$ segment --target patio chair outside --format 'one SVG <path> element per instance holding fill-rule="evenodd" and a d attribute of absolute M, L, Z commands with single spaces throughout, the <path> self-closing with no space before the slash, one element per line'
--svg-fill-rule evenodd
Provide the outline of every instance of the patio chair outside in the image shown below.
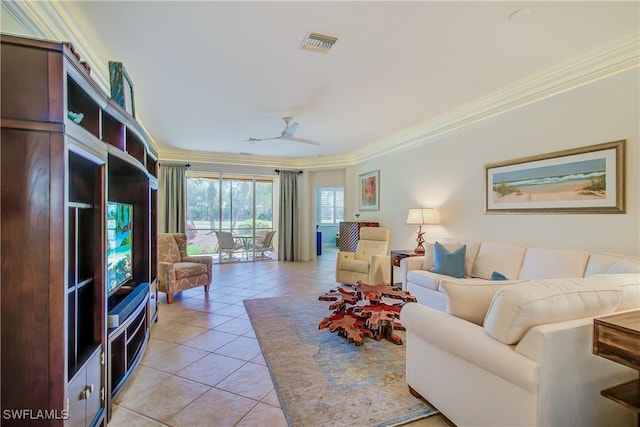
<path fill-rule="evenodd" d="M 236 253 L 241 252 L 245 250 L 243 243 L 233 238 L 233 236 L 230 232 L 224 231 L 215 231 L 218 242 L 216 252 L 221 252 L 221 262 L 224 258 L 225 253 L 229 261 L 236 259 L 233 255 Z"/>
<path fill-rule="evenodd" d="M 273 242 L 273 236 L 277 232 L 273 230 L 268 232 L 267 233 L 262 240 L 257 240 L 253 246 L 256 254 L 256 259 L 272 259 L 268 256 L 264 253 L 267 252 L 274 251 Z"/>

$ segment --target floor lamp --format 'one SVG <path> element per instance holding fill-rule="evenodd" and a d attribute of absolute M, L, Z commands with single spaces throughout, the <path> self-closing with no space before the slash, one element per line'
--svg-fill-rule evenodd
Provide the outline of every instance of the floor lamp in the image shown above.
<path fill-rule="evenodd" d="M 425 233 L 422 230 L 422 225 L 436 225 L 437 223 L 436 216 L 434 208 L 410 208 L 406 222 L 408 224 L 415 225 L 419 225 L 418 234 L 416 240 L 418 244 L 414 251 L 416 253 L 424 253 L 425 249 L 423 245 L 425 241 L 424 236 Z"/>

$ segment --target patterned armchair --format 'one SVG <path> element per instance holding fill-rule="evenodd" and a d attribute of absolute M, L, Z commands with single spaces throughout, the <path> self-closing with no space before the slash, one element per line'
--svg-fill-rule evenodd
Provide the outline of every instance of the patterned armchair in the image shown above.
<path fill-rule="evenodd" d="M 195 287 L 204 285 L 205 292 L 209 292 L 209 287 L 212 280 L 212 258 L 209 256 L 187 256 L 187 236 L 183 233 L 160 233 L 158 244 L 159 259 L 158 266 L 158 290 L 167 294 L 167 303 L 171 304 L 173 300 L 173 294 L 177 292 Z"/>

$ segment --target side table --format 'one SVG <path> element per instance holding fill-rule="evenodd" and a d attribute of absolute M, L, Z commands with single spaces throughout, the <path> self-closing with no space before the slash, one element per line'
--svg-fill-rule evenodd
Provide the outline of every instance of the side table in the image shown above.
<path fill-rule="evenodd" d="M 394 283 L 394 267 L 400 267 L 400 261 L 405 258 L 409 257 L 418 256 L 424 256 L 424 253 L 417 253 L 412 250 L 391 250 L 390 253 L 391 270 L 390 273 L 390 284 L 393 285 Z"/>
<path fill-rule="evenodd" d="M 600 356 L 640 371 L 640 310 L 637 310 L 594 319 L 593 353 Z M 601 395 L 610 399 L 636 412 L 638 419 L 638 426 L 640 426 L 640 378 L 602 391 Z"/>

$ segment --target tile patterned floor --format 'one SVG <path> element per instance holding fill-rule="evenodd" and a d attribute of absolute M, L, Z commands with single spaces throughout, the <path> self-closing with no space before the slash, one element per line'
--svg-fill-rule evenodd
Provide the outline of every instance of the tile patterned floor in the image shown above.
<path fill-rule="evenodd" d="M 207 296 L 201 287 L 176 294 L 172 305 L 167 305 L 164 294 L 160 294 L 159 321 L 152 326 L 151 338 L 141 362 L 114 401 L 113 414 L 109 427 L 135 427 L 158 426 L 192 427 L 263 426 L 275 427 L 287 425 L 264 360 L 242 301 L 247 298 L 271 297 L 314 292 L 322 293 L 335 286 L 334 277 L 336 250 L 330 247 L 314 262 L 283 262 L 272 261 L 215 265 L 211 290 Z M 439 415 L 410 424 L 414 427 L 442 427 L 450 425 Z"/>

